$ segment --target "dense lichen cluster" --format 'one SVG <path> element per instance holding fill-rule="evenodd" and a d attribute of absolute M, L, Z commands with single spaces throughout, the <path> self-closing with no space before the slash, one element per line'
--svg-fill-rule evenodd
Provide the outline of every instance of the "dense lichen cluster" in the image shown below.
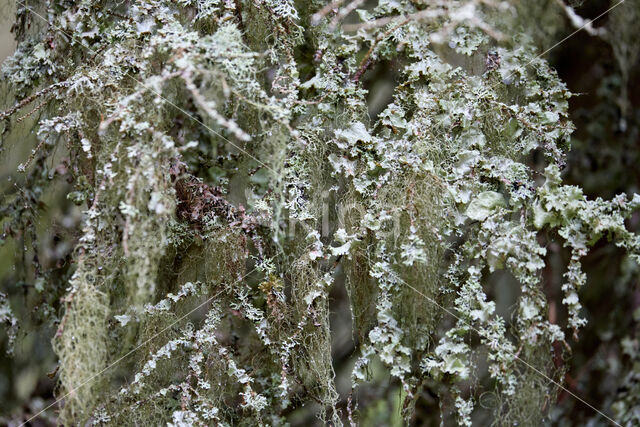
<path fill-rule="evenodd" d="M 571 251 L 562 301 L 569 311 L 568 331 L 575 335 L 583 324 L 579 292 L 586 280 L 579 261 L 600 237 L 609 237 L 638 259 L 640 239 L 625 228 L 625 219 L 640 206 L 640 197 L 588 200 L 577 187 L 563 185 L 560 176 L 573 127 L 567 113 L 569 92 L 524 34 L 510 39 L 505 33 L 527 11 L 500 1 L 422 1 L 336 2 L 276 0 L 185 0 L 80 1 L 18 2 L 17 15 L 18 50 L 3 66 L 6 89 L 18 101 L 1 114 L 4 138 L 32 127 L 37 135 L 32 154 L 20 164 L 20 191 L 3 200 L 1 211 L 6 236 L 33 245 L 33 279 L 50 295 L 44 317 L 57 326 L 52 342 L 59 361 L 60 422 L 72 424 L 281 424 L 292 409 L 311 402 L 326 423 L 358 422 L 357 387 L 369 379 L 371 364 L 381 362 L 401 384 L 403 416 L 409 421 L 420 390 L 428 382 L 436 383 L 444 418 L 454 411 L 460 424 L 468 426 L 481 394 L 493 394 L 492 410 L 499 424 L 537 424 L 553 402 L 563 372 L 553 364 L 553 344 L 565 341 L 565 328 L 549 320 L 541 278 L 546 250 L 537 239 L 539 231 L 556 232 Z M 69 183 L 56 188 L 83 210 L 64 263 L 40 265 L 37 256 L 41 235 L 32 221 L 48 188 L 58 181 Z M 340 403 L 332 360 L 329 293 L 335 285 L 347 287 L 358 354 L 352 373 L 352 393 L 347 404 Z M 521 286 L 512 319 L 503 319 L 485 292 L 483 278 L 499 268 L 509 270 Z M 371 115 L 363 75 L 381 61 L 392 65 L 397 75 L 392 98 L 376 116 Z M 14 331 L 17 321 L 3 295 L 0 317 Z"/>

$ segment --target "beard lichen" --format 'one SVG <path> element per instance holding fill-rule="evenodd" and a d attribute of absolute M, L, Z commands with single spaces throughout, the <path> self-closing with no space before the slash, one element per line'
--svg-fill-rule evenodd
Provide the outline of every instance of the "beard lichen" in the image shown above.
<path fill-rule="evenodd" d="M 623 222 L 640 204 L 640 197 L 590 201 L 575 187 L 563 186 L 559 175 L 572 129 L 567 112 L 570 93 L 524 36 L 516 41 L 504 40 L 501 30 L 521 23 L 522 10 L 491 1 L 385 2 L 358 11 L 359 24 L 341 25 L 358 1 L 332 11 L 321 1 L 53 1 L 43 6 L 29 0 L 17 6 L 18 51 L 3 66 L 4 77 L 19 100 L 1 115 L 5 135 L 16 131 L 15 114 L 38 100 L 47 104 L 36 112 L 37 145 L 27 163 L 21 165 L 24 186 L 47 187 L 50 173 L 73 184 L 67 198 L 85 209 L 68 276 L 47 285 L 65 295 L 50 316 L 59 324 L 52 342 L 59 361 L 60 424 L 282 425 L 294 409 L 313 404 L 322 423 L 358 422 L 357 402 L 338 393 L 332 356 L 331 290 L 338 285 L 347 287 L 356 346 L 351 388 L 368 382 L 373 360 L 379 361 L 402 386 L 403 415 L 408 422 L 422 389 L 428 387 L 457 414 L 457 423 L 468 426 L 480 395 L 491 393 L 496 424 L 538 425 L 551 407 L 562 372 L 552 364 L 552 344 L 564 341 L 564 327 L 550 322 L 541 281 L 545 250 L 537 241 L 537 230 L 555 230 L 573 252 L 564 289 L 570 329 L 576 334 L 581 326 L 579 290 L 585 281 L 579 262 L 596 239 L 607 235 L 636 257 L 640 243 Z M 393 97 L 377 117 L 371 119 L 362 80 L 372 63 L 393 60 L 397 71 Z M 498 315 L 485 290 L 487 275 L 497 269 L 508 269 L 520 283 L 521 293 L 511 320 Z M 15 229 L 34 228 L 25 211 L 2 209 L 3 218 Z M 482 73 L 451 65 L 457 54 L 485 63 Z M 545 160 L 544 180 L 527 159 L 535 153 Z M 66 160 L 50 169 L 54 150 L 65 151 Z M 29 23 L 46 15 L 47 27 L 29 30 Z M 472 363 L 484 356 L 486 369 Z"/>

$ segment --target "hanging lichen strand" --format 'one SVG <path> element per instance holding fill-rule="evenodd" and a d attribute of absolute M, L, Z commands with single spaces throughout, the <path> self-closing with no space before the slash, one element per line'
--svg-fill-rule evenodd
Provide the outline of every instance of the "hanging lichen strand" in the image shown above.
<path fill-rule="evenodd" d="M 436 382 L 443 416 L 469 426 L 481 392 L 492 392 L 496 424 L 538 425 L 556 395 L 553 381 L 562 382 L 562 372 L 554 372 L 552 344 L 584 327 L 578 290 L 586 281 L 579 262 L 593 242 L 606 235 L 637 258 L 640 241 L 625 229 L 624 219 L 640 205 L 640 199 L 587 200 L 579 188 L 562 185 L 560 173 L 572 128 L 567 116 L 568 90 L 528 41 L 505 36 L 518 19 L 516 11 L 499 1 L 379 1 L 376 7 L 357 11 L 358 23 L 344 24 L 345 15 L 362 1 L 328 8 L 321 0 L 189 0 L 75 1 L 55 0 L 17 4 L 18 51 L 3 64 L 4 79 L 17 104 L 0 115 L 5 136 L 19 131 L 26 109 L 35 106 L 32 124 L 38 136 L 32 154 L 19 166 L 27 192 L 16 194 L 15 209 L 2 209 L 5 230 L 26 230 L 23 234 L 38 238 L 31 216 L 48 185 L 66 179 L 75 186 L 66 197 L 84 209 L 70 274 L 59 277 L 36 271 L 53 293 L 64 297 L 49 314 L 58 325 L 52 344 L 59 358 L 59 423 L 133 425 L 282 424 L 292 410 L 306 403 L 316 405 L 318 418 L 328 423 L 358 422 L 357 387 L 369 379 L 371 362 L 381 362 L 401 384 L 405 419 L 409 420 L 420 389 L 427 381 Z M 347 286 L 357 352 L 348 404 L 340 404 L 332 361 L 329 291 L 336 286 Z M 556 230 L 572 253 L 563 289 L 570 320 L 567 328 L 550 323 L 540 277 L 545 251 L 535 236 L 542 230 Z M 495 269 L 508 269 L 522 288 L 509 328 L 485 293 L 483 278 Z M 397 75 L 393 98 L 374 119 L 369 114 L 363 78 L 368 69 L 383 61 L 394 64 Z M 534 154 L 544 157 L 547 169 L 534 171 L 526 161 Z M 10 306 L 3 300 L 1 319 L 15 328 Z M 480 384 L 485 366 L 492 381 Z M 54 163 L 62 151 L 64 168 Z"/>

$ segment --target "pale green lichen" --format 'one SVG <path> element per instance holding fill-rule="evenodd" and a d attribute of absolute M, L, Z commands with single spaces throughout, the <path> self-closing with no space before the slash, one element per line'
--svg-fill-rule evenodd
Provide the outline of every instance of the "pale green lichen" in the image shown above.
<path fill-rule="evenodd" d="M 537 240 L 537 230 L 555 231 L 573 251 L 563 288 L 573 330 L 583 326 L 579 293 L 586 280 L 579 262 L 593 243 L 605 235 L 637 257 L 639 238 L 626 230 L 624 219 L 640 207 L 640 199 L 587 200 L 579 188 L 562 185 L 559 173 L 573 128 L 567 112 L 570 93 L 524 36 L 508 44 L 499 33 L 524 6 L 505 11 L 497 1 L 437 3 L 381 1 L 358 15 L 366 22 L 345 32 L 336 20 L 351 10 L 310 17 L 323 6 L 317 1 L 136 1 L 130 2 L 88 1 L 56 2 L 48 7 L 49 33 L 23 34 L 17 52 L 2 68 L 17 96 L 45 97 L 48 108 L 37 121 L 39 145 L 21 167 L 29 186 L 45 186 L 44 169 L 55 148 L 66 146 L 70 170 L 65 172 L 74 186 L 67 198 L 86 206 L 70 281 L 55 284 L 66 292 L 53 345 L 60 362 L 59 397 L 63 397 L 61 423 L 166 424 L 170 425 L 283 424 L 290 410 L 312 401 L 322 422 L 336 425 L 353 416 L 351 401 L 342 411 L 331 354 L 330 291 L 345 279 L 359 353 L 352 372 L 353 391 L 368 380 L 375 359 L 401 384 L 406 420 L 427 378 L 437 383 L 441 403 L 449 399 L 461 425 L 470 425 L 478 396 L 462 391 L 468 382 L 481 391 L 482 373 L 473 361 L 485 354 L 498 423 L 538 424 L 556 391 L 545 377 L 561 380 L 546 349 L 565 338 L 562 326 L 550 322 L 540 276 L 546 251 Z M 392 99 L 375 119 L 369 118 L 366 91 L 360 81 L 372 62 L 397 60 L 399 71 Z M 520 295 L 508 325 L 482 287 L 489 271 L 508 269 L 520 284 Z M 485 62 L 483 72 L 451 65 L 450 58 L 459 53 Z M 543 155 L 546 181 L 540 185 L 526 159 L 533 151 Z M 7 121 L 24 104 L 0 116 Z M 6 308 L 3 319 L 15 325 Z M 19 211 L 13 221 L 27 222 Z M 626 415 L 623 402 L 615 410 Z"/>

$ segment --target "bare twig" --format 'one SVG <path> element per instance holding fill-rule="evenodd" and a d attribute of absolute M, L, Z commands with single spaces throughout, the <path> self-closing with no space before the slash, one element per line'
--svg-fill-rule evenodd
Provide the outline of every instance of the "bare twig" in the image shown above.
<path fill-rule="evenodd" d="M 342 29 L 346 32 L 352 32 L 377 28 L 396 22 L 400 23 L 414 21 L 431 21 L 445 17 L 449 18 L 451 21 L 448 27 L 461 23 L 478 28 L 484 32 L 489 36 L 496 40 L 502 40 L 506 38 L 502 33 L 488 25 L 475 15 L 477 4 L 485 2 L 480 1 L 476 2 L 469 2 L 456 9 L 449 9 L 445 7 L 433 8 L 425 9 L 411 14 L 403 15 L 389 16 L 362 23 L 342 25 Z"/>
<path fill-rule="evenodd" d="M 370 58 L 375 49 L 381 41 L 388 37 L 396 30 L 410 21 L 406 20 L 401 22 L 397 25 L 391 28 L 382 34 L 380 34 L 372 44 L 370 48 L 365 55 L 362 60 L 357 71 L 351 79 L 357 83 L 372 62 Z"/>
<path fill-rule="evenodd" d="M 601 27 L 595 28 L 593 25 L 593 21 L 589 19 L 586 19 L 578 15 L 573 8 L 565 4 L 563 0 L 555 0 L 558 5 L 562 7 L 573 26 L 580 29 L 584 30 L 591 35 L 603 37 L 602 36 L 606 35 L 607 31 L 605 27 Z"/>
<path fill-rule="evenodd" d="M 41 103 L 37 105 L 34 109 L 20 117 L 16 119 L 16 123 L 19 123 L 30 117 L 34 114 L 41 110 L 49 101 L 49 99 L 45 98 Z"/>
<path fill-rule="evenodd" d="M 345 0 L 335 0 L 328 4 L 317 12 L 311 16 L 311 21 L 312 25 L 318 25 L 321 19 L 343 4 Z"/>
<path fill-rule="evenodd" d="M 335 29 L 340 22 L 342 20 L 358 7 L 362 5 L 366 0 L 354 0 L 342 9 L 340 9 L 336 15 L 332 20 L 330 26 L 331 30 Z"/>
<path fill-rule="evenodd" d="M 362 29 L 366 30 L 385 26 L 390 23 L 395 22 L 432 20 L 441 17 L 446 16 L 448 12 L 444 9 L 426 9 L 412 14 L 404 15 L 389 16 L 369 21 L 363 23 L 342 25 L 342 29 L 346 32 L 354 32 Z"/>
<path fill-rule="evenodd" d="M 10 116 L 25 106 L 37 99 L 47 94 L 56 89 L 67 86 L 70 83 L 66 82 L 60 82 L 47 87 L 25 98 L 19 102 L 9 109 L 4 111 L 5 112 L 0 112 L 0 120 L 4 119 Z"/>

